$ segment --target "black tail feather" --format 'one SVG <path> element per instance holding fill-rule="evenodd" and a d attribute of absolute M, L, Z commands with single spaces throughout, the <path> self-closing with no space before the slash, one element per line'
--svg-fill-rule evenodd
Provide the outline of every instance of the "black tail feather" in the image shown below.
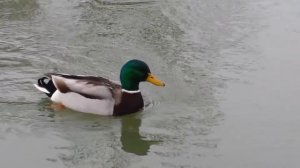
<path fill-rule="evenodd" d="M 38 80 L 38 86 L 42 87 L 48 90 L 50 92 L 48 93 L 44 93 L 49 97 L 51 97 L 56 90 L 57 90 L 51 79 L 47 78 L 48 77 L 43 77 L 39 79 Z M 48 81 L 46 84 L 45 79 L 49 80 Z"/>

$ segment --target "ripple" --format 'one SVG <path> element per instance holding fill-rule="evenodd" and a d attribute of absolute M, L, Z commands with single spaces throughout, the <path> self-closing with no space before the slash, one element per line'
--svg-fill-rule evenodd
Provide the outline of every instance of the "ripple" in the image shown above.
<path fill-rule="evenodd" d="M 27 66 L 31 66 L 32 65 L 31 62 L 26 59 L 19 58 L 15 57 L 11 58 L 1 58 L 0 62 L 0 66 L 1 68 L 6 67 L 11 67 L 15 68 Z"/>
<path fill-rule="evenodd" d="M 157 1 L 129 1 L 125 2 L 127 1 L 121 2 L 112 2 L 106 1 L 94 0 L 101 5 L 109 5 L 124 6 L 128 6 L 137 5 L 152 4 L 156 2 Z"/>
<path fill-rule="evenodd" d="M 0 41 L 0 51 L 11 52 L 17 52 L 23 49 L 22 48 L 22 47 L 16 44 L 8 42 L 2 41 Z"/>
<path fill-rule="evenodd" d="M 150 94 L 145 91 L 144 91 L 142 95 L 143 95 L 144 103 L 144 111 L 149 111 L 151 108 L 153 111 L 153 107 L 154 108 L 160 104 L 160 101 L 158 100 L 153 98 Z"/>

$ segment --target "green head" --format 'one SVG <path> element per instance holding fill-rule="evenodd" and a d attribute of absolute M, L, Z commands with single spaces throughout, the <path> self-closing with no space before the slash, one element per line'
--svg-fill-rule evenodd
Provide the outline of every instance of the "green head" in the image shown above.
<path fill-rule="evenodd" d="M 130 90 L 130 91 L 139 90 L 139 83 L 145 81 L 147 81 L 155 85 L 160 86 L 165 86 L 165 84 L 163 82 L 156 78 L 152 75 L 148 66 L 145 62 L 139 60 L 133 59 L 135 60 L 131 60 L 124 64 L 121 70 L 120 77 L 120 79 L 122 86 L 123 89 Z"/>

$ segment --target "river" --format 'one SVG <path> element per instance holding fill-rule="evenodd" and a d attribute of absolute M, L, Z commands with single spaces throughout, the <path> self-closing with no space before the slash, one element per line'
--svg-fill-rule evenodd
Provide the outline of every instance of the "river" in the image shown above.
<path fill-rule="evenodd" d="M 143 168 L 161 167 L 166 168 L 214 168 L 225 167 L 236 168 L 297 167 L 300 143 L 299 123 L 300 78 L 296 75 L 300 70 L 300 42 L 299 1 L 295 0 L 252 0 L 163 0 L 159 1 L 83 0 L 1 0 L 0 8 L 0 167 L 86 168 L 111 167 L 120 168 L 124 167 Z M 97 75 L 118 80 L 120 68 L 126 61 L 134 58 L 144 60 L 150 67 L 152 72 L 166 83 L 166 88 L 160 88 L 144 83 L 140 85 L 148 105 L 143 111 L 123 117 L 106 117 L 79 113 L 71 110 L 56 111 L 48 107 L 52 103 L 32 86 L 43 73 L 52 72 Z"/>

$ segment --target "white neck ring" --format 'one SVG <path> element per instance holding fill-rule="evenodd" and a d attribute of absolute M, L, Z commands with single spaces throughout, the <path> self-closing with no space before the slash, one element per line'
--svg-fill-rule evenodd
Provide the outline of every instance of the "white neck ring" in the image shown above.
<path fill-rule="evenodd" d="M 122 89 L 122 92 L 124 92 L 132 94 L 142 92 L 140 90 L 136 90 L 132 91 L 124 89 Z"/>

